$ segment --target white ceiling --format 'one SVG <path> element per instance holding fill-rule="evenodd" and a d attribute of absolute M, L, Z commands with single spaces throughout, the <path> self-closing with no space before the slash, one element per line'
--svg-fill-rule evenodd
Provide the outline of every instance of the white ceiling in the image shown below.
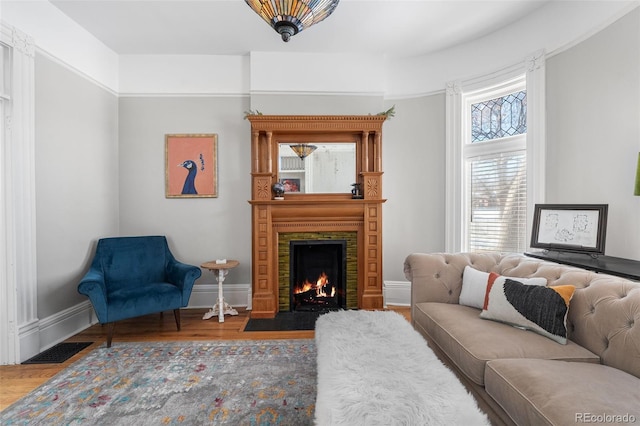
<path fill-rule="evenodd" d="M 49 0 L 52 4 L 100 40 L 117 54 L 143 54 L 242 55 L 252 51 L 277 52 L 354 53 L 407 57 L 427 54 L 473 40 L 498 30 L 518 20 L 551 0 L 445 0 L 341 0 L 334 13 L 322 22 L 296 35 L 287 43 L 242 0 L 172 0 L 164 1 L 142 0 Z"/>

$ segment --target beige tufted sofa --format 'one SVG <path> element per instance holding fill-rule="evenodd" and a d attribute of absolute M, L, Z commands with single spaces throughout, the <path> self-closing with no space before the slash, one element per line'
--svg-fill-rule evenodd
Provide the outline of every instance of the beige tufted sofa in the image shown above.
<path fill-rule="evenodd" d="M 517 255 L 485 254 L 433 254 L 413 253 L 406 258 L 404 267 L 405 275 L 411 282 L 411 319 L 414 327 L 425 337 L 436 354 L 454 370 L 495 424 L 541 425 L 600 424 L 640 424 L 640 283 L 625 279 Z M 549 286 L 570 284 L 577 287 L 570 304 L 567 323 L 569 341 L 566 346 L 535 333 L 479 317 L 480 310 L 458 304 L 464 268 L 468 265 L 483 271 L 514 277 L 546 277 Z"/>

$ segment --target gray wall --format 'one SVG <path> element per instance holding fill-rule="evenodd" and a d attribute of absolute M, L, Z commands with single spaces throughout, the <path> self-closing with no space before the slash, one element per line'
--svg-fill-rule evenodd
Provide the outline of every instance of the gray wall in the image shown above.
<path fill-rule="evenodd" d="M 242 265 L 229 276 L 227 283 L 250 284 L 250 141 L 250 125 L 243 117 L 246 110 L 255 108 L 267 114 L 363 114 L 380 112 L 395 104 L 397 115 L 384 124 L 383 161 L 383 195 L 388 199 L 383 208 L 384 281 L 403 281 L 402 262 L 411 251 L 444 251 L 445 98 L 443 93 L 407 99 L 385 100 L 380 96 L 318 96 L 262 94 L 249 97 L 117 97 L 47 58 L 36 55 L 36 149 L 38 316 L 43 319 L 87 300 L 76 292 L 77 281 L 86 269 L 97 238 L 112 235 L 165 234 L 177 258 L 195 264 L 220 257 L 237 258 Z M 608 203 L 610 207 L 607 254 L 640 260 L 640 198 L 632 195 L 635 164 L 640 146 L 640 58 L 640 10 L 636 10 L 597 35 L 547 60 L 547 134 L 548 144 L 547 203 Z M 219 198 L 187 199 L 166 199 L 164 192 L 164 135 L 170 133 L 218 133 Z M 198 283 L 216 282 L 206 272 Z"/>
<path fill-rule="evenodd" d="M 120 100 L 119 113 L 119 154 L 120 235 L 166 235 L 172 252 L 179 260 L 196 265 L 220 258 L 240 260 L 240 266 L 228 277 L 227 283 L 250 283 L 251 229 L 250 200 L 250 125 L 242 113 L 249 108 L 249 99 L 245 97 L 125 97 Z M 218 198 L 165 198 L 165 134 L 182 134 L 186 133 L 214 133 L 218 135 Z M 198 282 L 215 283 L 213 275 L 205 273 Z"/>
<path fill-rule="evenodd" d="M 35 127 L 36 221 L 38 294 L 38 318 L 45 318 L 86 300 L 86 296 L 77 294 L 77 283 L 87 269 L 97 237 L 118 234 L 118 158 L 117 154 L 118 102 L 117 97 L 38 53 L 35 59 Z"/>
<path fill-rule="evenodd" d="M 612 25 L 583 42 L 547 60 L 547 203 L 592 203 L 609 205 L 606 250 L 607 255 L 629 258 L 640 260 L 640 197 L 633 197 L 633 187 L 638 153 L 640 149 L 640 9 L 636 9 Z"/>
<path fill-rule="evenodd" d="M 384 111 L 384 100 L 382 96 L 378 95 L 364 95 L 360 96 L 348 95 L 314 95 L 292 94 L 253 94 L 251 97 L 251 109 L 259 111 L 264 114 L 299 115 L 358 115 L 375 114 Z"/>
<path fill-rule="evenodd" d="M 385 280 L 394 281 L 404 281 L 403 262 L 407 255 L 413 252 L 440 252 L 444 250 L 445 240 L 444 224 L 445 218 L 445 97 L 443 93 L 412 99 L 394 101 L 396 116 L 386 123 L 383 132 L 383 195 L 387 200 L 383 207 L 383 271 Z"/>

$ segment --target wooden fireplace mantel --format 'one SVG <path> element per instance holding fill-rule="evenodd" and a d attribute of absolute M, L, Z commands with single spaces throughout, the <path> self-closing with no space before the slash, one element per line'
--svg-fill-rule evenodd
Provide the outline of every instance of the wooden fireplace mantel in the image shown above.
<path fill-rule="evenodd" d="M 278 311 L 278 238 L 280 233 L 295 232 L 356 232 L 358 257 L 357 266 L 358 283 L 357 306 L 362 309 L 381 309 L 383 305 L 382 280 L 382 205 L 386 200 L 382 198 L 382 126 L 387 116 L 298 116 L 250 115 L 246 118 L 251 122 L 252 186 L 250 203 L 252 211 L 252 318 L 273 318 Z M 352 199 L 351 194 L 303 194 L 285 193 L 284 200 L 273 200 L 272 185 L 279 180 L 277 168 L 279 143 L 290 143 L 295 142 L 351 142 L 356 144 L 356 178 L 362 189 L 363 199 Z"/>

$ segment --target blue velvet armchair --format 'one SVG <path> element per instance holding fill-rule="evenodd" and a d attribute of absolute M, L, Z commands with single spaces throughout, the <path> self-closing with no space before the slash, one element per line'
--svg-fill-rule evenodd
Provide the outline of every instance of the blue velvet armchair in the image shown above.
<path fill-rule="evenodd" d="M 201 276 L 200 268 L 177 261 L 170 251 L 165 236 L 142 236 L 140 237 L 119 237 L 99 239 L 90 269 L 79 283 L 78 292 L 89 297 L 100 323 L 107 324 L 107 347 L 111 346 L 115 322 L 121 320 L 173 309 L 178 331 L 180 328 L 180 307 L 187 307 L 195 280 Z"/>

